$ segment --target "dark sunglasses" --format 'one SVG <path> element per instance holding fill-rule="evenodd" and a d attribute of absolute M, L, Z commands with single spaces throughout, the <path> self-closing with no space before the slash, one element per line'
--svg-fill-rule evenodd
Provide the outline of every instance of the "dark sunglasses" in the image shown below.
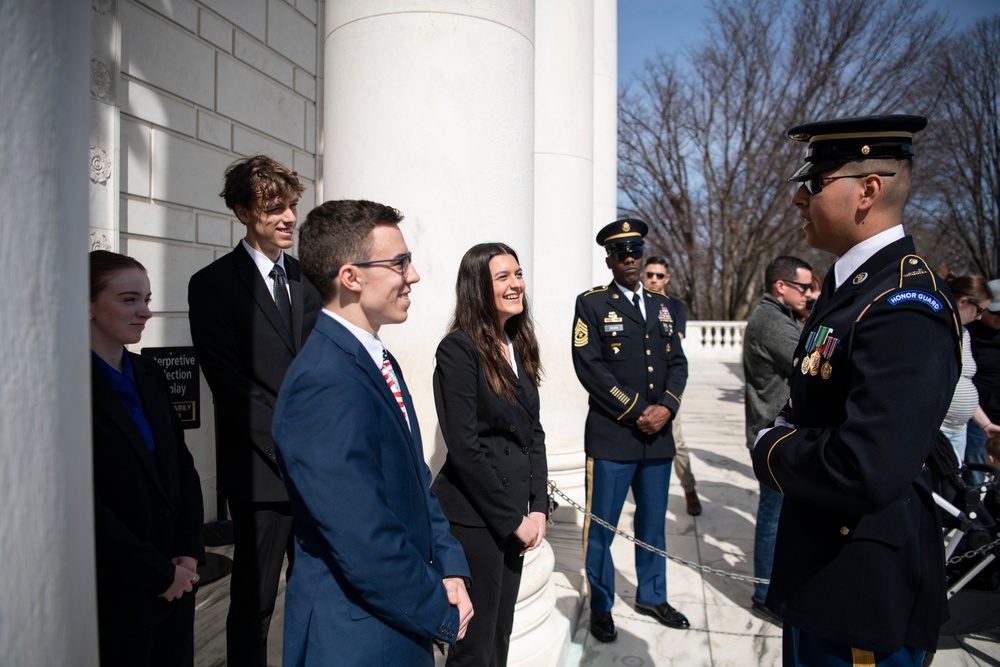
<path fill-rule="evenodd" d="M 613 252 L 611 255 L 615 260 L 620 262 L 624 261 L 630 257 L 637 260 L 642 258 L 644 250 L 640 248 L 641 249 L 624 250 Z"/>
<path fill-rule="evenodd" d="M 866 178 L 871 175 L 877 175 L 883 177 L 888 177 L 895 176 L 897 172 L 871 172 L 871 173 L 847 175 L 829 176 L 816 175 L 807 180 L 802 181 L 801 185 L 804 186 L 809 195 L 818 195 L 823 189 L 826 181 L 842 179 L 861 179 Z"/>
<path fill-rule="evenodd" d="M 654 278 L 662 280 L 666 277 L 666 274 L 662 273 L 651 272 L 647 271 L 644 276 L 648 279 L 652 279 Z"/>
<path fill-rule="evenodd" d="M 784 283 L 793 285 L 799 288 L 804 293 L 812 288 L 812 283 L 804 283 L 788 280 L 781 279 Z"/>
<path fill-rule="evenodd" d="M 399 273 L 405 275 L 411 263 L 412 255 L 411 251 L 394 258 L 370 260 L 357 262 L 350 262 L 337 268 L 336 270 L 328 272 L 328 277 L 336 277 L 344 266 L 351 265 L 359 267 L 363 267 L 383 264 L 390 268 L 398 267 Z"/>
<path fill-rule="evenodd" d="M 982 315 L 987 309 L 988 308 L 981 307 L 976 304 L 972 303 L 972 304 L 976 311 L 976 316 L 978 317 Z"/>

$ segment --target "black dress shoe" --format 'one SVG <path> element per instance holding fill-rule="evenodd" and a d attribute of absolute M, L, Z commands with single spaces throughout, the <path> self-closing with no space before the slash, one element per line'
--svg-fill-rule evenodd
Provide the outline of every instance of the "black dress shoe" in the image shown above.
<path fill-rule="evenodd" d="M 680 629 L 688 629 L 691 625 L 686 617 L 666 602 L 656 605 L 645 605 L 637 602 L 634 609 L 639 613 L 652 616 L 668 627 Z"/>
<path fill-rule="evenodd" d="M 767 607 L 762 603 L 752 598 L 751 613 L 761 619 L 771 623 L 780 628 L 783 628 L 783 621 L 778 615 Z"/>
<path fill-rule="evenodd" d="M 591 612 L 590 629 L 591 635 L 600 642 L 606 643 L 614 641 L 617 637 L 617 632 L 610 612 Z"/>

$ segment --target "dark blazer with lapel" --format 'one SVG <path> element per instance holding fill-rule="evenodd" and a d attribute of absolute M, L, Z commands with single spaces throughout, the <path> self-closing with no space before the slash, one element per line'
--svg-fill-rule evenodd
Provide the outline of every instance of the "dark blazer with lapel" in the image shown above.
<path fill-rule="evenodd" d="M 676 453 L 670 423 L 654 435 L 643 434 L 634 424 L 649 404 L 661 404 L 677 414 L 688 375 L 687 364 L 668 299 L 663 293 L 640 288 L 644 299 L 646 318 L 625 297 L 613 282 L 608 287 L 598 287 L 577 297 L 573 343 L 573 361 L 577 377 L 589 394 L 590 407 L 585 428 L 585 448 L 587 455 L 602 460 L 631 461 L 649 458 L 670 458 Z"/>
<path fill-rule="evenodd" d="M 499 540 L 511 535 L 529 512 L 548 513 L 547 474 L 544 435 L 539 419 L 539 392 L 527 376 L 520 358 L 514 355 L 520 374 L 515 379 L 515 402 L 511 403 L 494 392 L 487 382 L 478 351 L 466 332 L 457 331 L 448 334 L 438 346 L 433 381 L 436 409 L 448 452 L 445 462 L 432 487 L 448 520 L 461 525 L 490 528 Z"/>
<path fill-rule="evenodd" d="M 155 452 L 151 455 L 139 430 L 101 369 L 92 363 L 93 447 L 98 610 L 102 630 L 126 635 L 153 627 L 169 613 L 171 603 L 157 597 L 172 585 L 175 567 L 169 560 L 180 555 L 205 560 L 202 538 L 203 506 L 199 477 L 184 441 L 181 425 L 169 401 L 169 394 L 162 371 L 154 361 L 129 353 L 140 400 L 153 434 Z"/>
<path fill-rule="evenodd" d="M 796 349 L 790 387 L 791 399 L 784 413 L 791 426 L 774 428 L 761 436 L 752 453 L 757 479 L 784 494 L 767 603 L 789 623 L 832 641 L 874 651 L 895 651 L 903 645 L 934 651 L 944 612 L 944 569 L 941 527 L 931 495 L 925 464 L 953 394 L 960 365 L 958 328 L 948 289 L 916 254 L 909 236 L 882 248 L 831 296 L 826 290 L 817 302 Z M 829 370 L 810 373 L 806 343 L 821 326 L 832 329 L 830 336 L 839 340 L 828 359 Z M 824 285 L 833 286 L 832 272 Z"/>
<path fill-rule="evenodd" d="M 355 336 L 332 318 L 322 314 L 308 341 L 290 367 L 278 399 L 274 428 L 279 466 L 288 489 L 296 531 L 295 574 L 287 584 L 285 608 L 284 664 L 289 666 L 322 665 L 433 665 L 432 639 L 453 643 L 459 627 L 457 609 L 449 604 L 442 580 L 445 576 L 469 576 L 467 563 L 429 486 L 432 477 L 424 459 L 416 413 L 400 369 L 393 358 L 412 432 L 376 364 Z"/>
<path fill-rule="evenodd" d="M 271 430 L 276 397 L 287 369 L 311 331 L 322 306 L 318 292 L 301 274 L 298 261 L 286 253 L 284 263 L 291 296 L 293 332 L 288 332 L 260 272 L 241 242 L 233 251 L 196 273 L 190 280 L 188 294 L 191 335 L 198 359 L 212 392 L 217 412 L 216 426 L 219 449 L 217 465 L 218 485 L 229 500 L 240 501 L 270 502 L 287 500 L 287 495 L 278 475 Z"/>

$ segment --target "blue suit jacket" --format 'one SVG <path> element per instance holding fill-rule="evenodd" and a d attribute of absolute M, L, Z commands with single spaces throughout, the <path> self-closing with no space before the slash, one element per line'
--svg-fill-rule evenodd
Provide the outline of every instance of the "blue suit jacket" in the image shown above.
<path fill-rule="evenodd" d="M 432 477 L 424 459 L 415 410 L 398 366 L 393 359 L 412 426 L 412 433 L 378 368 L 360 342 L 342 325 L 321 313 L 315 329 L 289 369 L 279 394 L 273 428 L 279 466 L 289 494 L 296 525 L 296 563 L 286 591 L 283 663 L 288 666 L 323 665 L 433 665 L 432 640 L 454 643 L 459 627 L 458 609 L 449 603 L 441 578 L 469 575 L 467 563 L 429 486 Z"/>

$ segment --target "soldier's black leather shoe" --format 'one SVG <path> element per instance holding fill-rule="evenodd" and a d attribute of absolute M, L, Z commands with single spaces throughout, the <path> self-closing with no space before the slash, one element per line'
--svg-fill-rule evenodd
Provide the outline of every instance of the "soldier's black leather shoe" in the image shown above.
<path fill-rule="evenodd" d="M 617 633 L 611 613 L 607 612 L 591 612 L 590 629 L 591 635 L 600 642 L 606 643 L 614 641 L 617 637 Z"/>
<path fill-rule="evenodd" d="M 777 627 L 782 628 L 783 624 L 781 617 L 767 607 L 762 603 L 752 598 L 751 613 L 761 619 L 776 625 Z"/>
<path fill-rule="evenodd" d="M 691 625 L 686 617 L 666 602 L 656 605 L 645 605 L 637 602 L 634 609 L 641 614 L 652 616 L 668 627 L 680 629 L 688 629 Z"/>

